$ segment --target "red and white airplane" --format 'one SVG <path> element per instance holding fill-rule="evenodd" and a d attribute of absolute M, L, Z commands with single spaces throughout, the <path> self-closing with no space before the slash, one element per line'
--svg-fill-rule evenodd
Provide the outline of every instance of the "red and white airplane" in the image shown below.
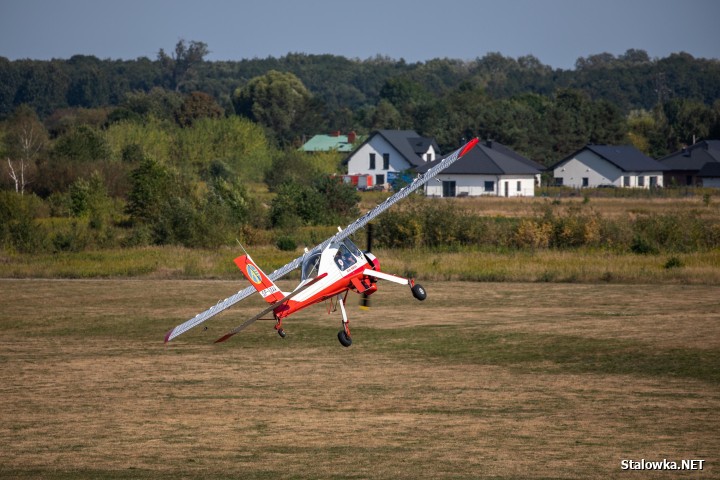
<path fill-rule="evenodd" d="M 264 316 L 271 313 L 276 322 L 275 328 L 281 337 L 286 337 L 282 324 L 283 319 L 302 309 L 323 301 L 331 301 L 333 307 L 339 307 L 342 315 L 342 328 L 337 335 L 342 346 L 349 347 L 352 342 L 345 304 L 348 293 L 352 290 L 366 298 L 377 290 L 377 280 L 384 280 L 409 286 L 414 297 L 422 301 L 427 297 L 423 287 L 409 279 L 382 272 L 377 258 L 369 252 L 363 252 L 350 240 L 350 236 L 388 208 L 410 194 L 460 158 L 478 143 L 479 139 L 475 138 L 417 178 L 411 183 L 333 236 L 283 267 L 267 275 L 256 265 L 247 253 L 235 259 L 235 263 L 252 285 L 244 289 L 169 331 L 165 337 L 166 343 L 257 291 L 269 305 L 266 309 L 246 321 L 216 341 L 223 342 Z M 284 292 L 273 282 L 296 268 L 301 268 L 301 283 L 291 292 Z"/>
<path fill-rule="evenodd" d="M 419 300 L 426 299 L 426 293 L 422 286 L 412 280 L 381 272 L 378 259 L 369 252 L 363 252 L 348 238 L 330 243 L 326 248 L 307 257 L 303 260 L 301 282 L 293 292 L 283 292 L 253 261 L 247 253 L 234 260 L 240 270 L 269 305 L 269 307 L 217 340 L 216 343 L 225 341 L 271 311 L 276 322 L 275 327 L 281 337 L 286 337 L 281 320 L 300 310 L 323 301 L 337 302 L 333 307 L 339 306 L 342 316 L 343 329 L 339 331 L 338 338 L 341 344 L 347 347 L 351 345 L 352 341 L 345 304 L 349 292 L 354 291 L 366 298 L 377 290 L 377 278 L 400 284 L 410 286 L 412 294 Z"/>

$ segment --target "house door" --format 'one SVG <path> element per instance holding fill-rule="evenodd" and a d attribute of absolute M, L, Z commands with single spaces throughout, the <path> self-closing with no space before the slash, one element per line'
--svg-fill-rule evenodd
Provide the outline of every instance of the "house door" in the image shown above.
<path fill-rule="evenodd" d="M 456 182 L 454 181 L 444 181 L 442 182 L 443 192 L 443 197 L 455 197 L 456 195 Z"/>
<path fill-rule="evenodd" d="M 505 190 L 505 197 L 509 197 L 509 182 L 507 181 L 504 182 Z"/>

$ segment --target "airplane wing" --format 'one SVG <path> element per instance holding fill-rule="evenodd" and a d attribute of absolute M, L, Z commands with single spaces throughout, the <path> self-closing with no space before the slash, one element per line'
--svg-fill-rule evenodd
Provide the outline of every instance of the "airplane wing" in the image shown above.
<path fill-rule="evenodd" d="M 281 305 L 308 288 L 315 283 L 326 276 L 327 276 L 327 272 L 313 279 L 284 297 L 269 306 L 258 314 L 247 320 L 242 324 L 229 332 L 225 335 L 214 342 L 215 343 L 223 342 L 243 330 L 256 321 L 268 313 L 274 310 Z"/>
<path fill-rule="evenodd" d="M 433 178 L 443 170 L 458 160 L 478 143 L 479 139 L 474 138 L 423 174 L 419 175 L 415 180 L 359 218 L 344 229 L 299 257 L 268 275 L 268 278 L 274 281 L 284 276 L 302 265 L 303 261 L 309 256 L 321 251 L 332 242 L 340 241 L 350 236 L 393 205 L 406 197 Z M 189 320 L 169 331 L 165 337 L 165 343 L 223 311 L 256 292 L 255 288 L 250 286 L 225 299 Z"/>

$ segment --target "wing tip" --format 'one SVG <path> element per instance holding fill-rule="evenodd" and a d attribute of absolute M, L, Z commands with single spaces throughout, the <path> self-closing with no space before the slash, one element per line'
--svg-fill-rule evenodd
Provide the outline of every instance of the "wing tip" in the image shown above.
<path fill-rule="evenodd" d="M 214 343 L 220 343 L 224 342 L 228 339 L 234 335 L 235 334 L 231 332 L 217 339 Z"/>
<path fill-rule="evenodd" d="M 459 158 L 463 156 L 477 144 L 479 140 L 479 137 L 475 137 L 466 144 L 463 148 L 459 155 Z"/>
<path fill-rule="evenodd" d="M 168 343 L 172 338 L 172 335 L 175 330 L 175 328 L 169 330 L 165 336 L 164 341 L 164 343 Z"/>

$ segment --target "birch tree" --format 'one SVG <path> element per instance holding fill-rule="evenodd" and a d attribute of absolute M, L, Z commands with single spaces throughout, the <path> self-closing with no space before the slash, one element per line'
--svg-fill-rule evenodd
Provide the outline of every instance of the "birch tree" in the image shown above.
<path fill-rule="evenodd" d="M 8 133 L 5 138 L 5 149 L 7 153 L 6 159 L 9 177 L 13 181 L 16 192 L 22 195 L 30 181 L 31 171 L 38 156 L 46 146 L 48 139 L 48 135 L 46 129 L 38 119 L 36 113 L 27 106 L 20 106 L 15 112 L 9 122 Z"/>

